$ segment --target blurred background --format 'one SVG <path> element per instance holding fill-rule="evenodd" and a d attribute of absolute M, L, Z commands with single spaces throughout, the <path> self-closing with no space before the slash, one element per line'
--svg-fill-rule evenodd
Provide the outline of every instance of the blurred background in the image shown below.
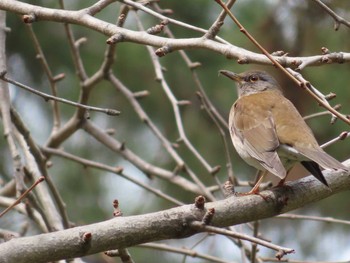
<path fill-rule="evenodd" d="M 335 32 L 333 19 L 313 1 L 237 0 L 232 10 L 242 24 L 269 52 L 283 50 L 291 56 L 308 56 L 321 54 L 321 48 L 326 47 L 332 52 L 349 52 L 350 46 L 349 35 L 350 29 L 343 25 Z M 135 215 L 171 208 L 175 205 L 114 174 L 89 168 L 60 157 L 52 156 L 52 166 L 48 171 L 66 203 L 69 219 L 77 225 L 92 223 L 111 218 L 113 213 L 112 200 L 118 199 L 124 216 Z M 197 89 L 190 70 L 177 51 L 160 58 L 166 82 L 177 99 L 191 101 L 189 105 L 180 108 L 184 129 L 189 140 L 211 166 L 221 165 L 221 169 L 217 176 L 222 184 L 227 180 L 228 174 L 226 167 L 225 150 L 217 127 L 203 108 L 196 94 Z M 350 226 L 311 221 L 274 218 L 262 221 L 259 230 L 264 237 L 279 245 L 294 248 L 297 253 L 288 255 L 288 259 L 311 261 L 338 261 L 350 259 Z M 146 161 L 169 170 L 174 169 L 174 162 L 159 141 L 144 123 L 140 121 L 134 110 L 122 94 L 105 81 L 94 88 L 88 105 L 121 110 L 122 114 L 118 118 L 91 111 L 90 120 L 103 129 L 115 129 L 114 136 Z M 195 70 L 208 97 L 219 113 L 226 119 L 231 106 L 237 97 L 234 85 L 217 74 L 220 69 L 241 72 L 250 69 L 263 69 L 272 74 L 282 86 L 285 94 L 296 106 L 304 116 L 322 111 L 315 101 L 273 67 L 261 65 L 239 65 L 236 60 L 202 49 L 184 50 L 191 60 L 202 65 Z M 155 79 L 154 68 L 145 45 L 119 43 L 116 49 L 116 59 L 112 72 L 133 92 L 146 90 L 150 95 L 140 100 L 141 106 L 168 140 L 175 143 L 179 137 L 172 107 L 161 86 Z M 7 24 L 12 30 L 7 36 L 9 77 L 43 92 L 50 93 L 49 82 L 38 59 L 27 28 L 18 15 L 7 13 Z M 125 173 L 186 203 L 192 203 L 196 195 L 155 177 L 149 177 L 119 155 L 109 150 L 83 131 L 78 131 L 60 146 L 66 151 L 81 157 L 113 166 L 123 166 Z M 37 22 L 33 27 L 53 74 L 65 73 L 65 78 L 58 83 L 58 96 L 77 102 L 80 90 L 67 39 L 62 24 L 47 22 Z M 22 117 L 38 145 L 45 145 L 52 128 L 52 112 L 50 104 L 35 95 L 11 86 L 11 101 Z M 337 97 L 331 101 L 332 105 L 341 104 L 343 113 L 350 114 L 349 64 L 331 64 L 318 67 L 307 67 L 302 72 L 303 76 L 324 94 L 336 93 Z M 158 3 L 161 8 L 173 10 L 171 18 L 206 29 L 210 27 L 222 9 L 213 1 L 175 1 L 163 0 Z M 241 251 L 227 238 L 219 236 L 210 236 L 201 241 L 205 233 L 183 240 L 172 240 L 161 242 L 178 247 L 186 247 L 215 256 L 227 261 L 242 262 Z M 72 25 L 75 38 L 86 37 L 87 41 L 80 49 L 86 71 L 90 77 L 100 67 L 106 48 L 106 37 L 89 29 Z M 349 192 L 344 192 L 293 212 L 299 214 L 350 220 Z M 129 249 L 133 259 L 137 262 L 207 262 L 197 258 L 185 258 L 181 255 L 137 247 Z M 340 120 L 330 125 L 330 114 L 307 121 L 319 142 L 324 143 L 350 128 Z M 227 17 L 219 35 L 236 46 L 260 53 Z M 205 185 L 215 185 L 214 179 L 186 147 L 180 143 L 176 150 Z M 226 134 L 229 143 L 234 173 L 240 180 L 253 180 L 256 171 L 239 158 Z M 0 178 L 4 184 L 12 178 L 12 162 L 6 142 L 3 138 L 0 142 Z M 340 161 L 350 158 L 349 141 L 345 140 L 329 147 L 325 150 Z M 0 221 L 0 228 L 17 231 L 27 219 L 12 212 Z M 96 15 L 99 19 L 113 23 L 117 20 L 121 3 L 115 3 Z M 350 20 L 350 1 L 324 1 L 337 13 L 346 19 Z M 169 23 L 169 28 L 177 38 L 201 37 L 200 33 Z M 66 8 L 75 10 L 89 6 L 96 1 L 65 1 Z M 159 20 L 138 10 L 145 29 L 158 24 Z M 75 108 L 61 103 L 62 124 L 66 122 L 75 113 Z M 83 258 L 87 262 L 120 262 L 102 255 L 96 255 Z M 57 0 L 29 1 L 25 2 L 53 8 L 60 8 Z M 134 14 L 130 13 L 126 18 L 125 28 L 137 30 Z M 265 258 L 274 257 L 274 252 L 261 247 L 260 255 Z M 31 223 L 27 235 L 39 231 Z M 246 226 L 242 225 L 238 229 L 251 234 Z M 298 174 L 307 172 L 295 168 Z M 248 190 L 240 187 L 239 191 Z"/>

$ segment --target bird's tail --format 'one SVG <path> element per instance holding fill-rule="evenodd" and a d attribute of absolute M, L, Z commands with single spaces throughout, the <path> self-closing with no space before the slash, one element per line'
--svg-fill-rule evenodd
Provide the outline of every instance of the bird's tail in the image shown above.
<path fill-rule="evenodd" d="M 326 186 L 329 187 L 328 183 L 325 178 L 319 166 L 316 162 L 312 161 L 302 161 L 301 164 L 315 177 L 322 183 Z"/>
<path fill-rule="evenodd" d="M 337 160 L 331 156 L 329 155 L 320 148 L 316 150 L 312 149 L 302 148 L 298 147 L 297 150 L 303 155 L 309 159 L 315 162 L 322 167 L 326 169 L 340 170 L 349 171 L 349 168 L 348 168 Z"/>

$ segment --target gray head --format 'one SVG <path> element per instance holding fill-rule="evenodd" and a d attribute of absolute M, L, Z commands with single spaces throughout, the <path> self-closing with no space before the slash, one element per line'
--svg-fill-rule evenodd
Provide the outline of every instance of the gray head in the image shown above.
<path fill-rule="evenodd" d="M 235 81 L 239 90 L 239 97 L 243 96 L 261 92 L 268 90 L 277 90 L 281 91 L 280 87 L 276 80 L 271 76 L 267 73 L 263 71 L 248 71 L 238 74 L 225 70 L 221 70 L 218 72 Z"/>

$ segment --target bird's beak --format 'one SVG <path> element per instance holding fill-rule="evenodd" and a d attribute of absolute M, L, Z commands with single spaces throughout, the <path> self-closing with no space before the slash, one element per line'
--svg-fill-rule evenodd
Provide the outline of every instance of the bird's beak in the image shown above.
<path fill-rule="evenodd" d="M 237 82 L 241 82 L 242 79 L 240 75 L 230 71 L 224 70 L 220 70 L 219 73 Z"/>

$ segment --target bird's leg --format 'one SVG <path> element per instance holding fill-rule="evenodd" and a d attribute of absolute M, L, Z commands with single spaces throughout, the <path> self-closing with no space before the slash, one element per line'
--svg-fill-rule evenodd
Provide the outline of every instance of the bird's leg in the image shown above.
<path fill-rule="evenodd" d="M 276 187 L 280 187 L 284 186 L 285 181 L 287 176 L 285 178 L 280 180 L 278 184 L 277 183 Z"/>
<path fill-rule="evenodd" d="M 262 171 L 264 172 L 261 172 L 260 178 L 258 180 L 255 185 L 249 192 L 245 193 L 241 193 L 238 195 L 242 195 L 242 196 L 255 194 L 260 195 L 259 192 L 259 187 L 264 178 L 267 173 L 267 171 Z"/>
<path fill-rule="evenodd" d="M 281 179 L 277 185 L 275 186 L 278 187 L 282 187 L 286 185 L 284 184 L 291 170 L 291 167 L 289 170 L 288 168 L 285 178 Z"/>
<path fill-rule="evenodd" d="M 261 173 L 260 177 L 253 188 L 247 193 L 245 194 L 248 195 L 255 194 L 259 194 L 259 187 L 264 178 L 267 173 L 266 171 L 265 171 Z"/>

